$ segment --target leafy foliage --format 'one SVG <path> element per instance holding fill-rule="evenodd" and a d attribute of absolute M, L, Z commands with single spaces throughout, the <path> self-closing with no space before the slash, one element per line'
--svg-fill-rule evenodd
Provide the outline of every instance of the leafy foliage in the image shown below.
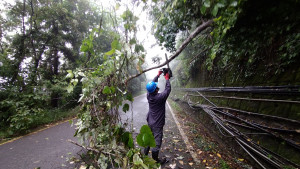
<path fill-rule="evenodd" d="M 66 94 L 65 89 L 69 82 L 65 77 L 66 71 L 82 65 L 91 63 L 96 64 L 103 60 L 92 60 L 87 53 L 85 57 L 79 50 L 85 35 L 89 33 L 91 28 L 99 26 L 99 20 L 108 16 L 102 14 L 86 0 L 73 1 L 67 0 L 65 1 L 17 1 L 15 5 L 6 4 L 5 17 L 0 17 L 1 23 L 0 38 L 1 42 L 0 55 L 0 97 L 1 107 L 0 126 L 6 126 L 11 126 L 10 129 L 16 133 L 23 132 L 38 125 L 46 112 L 57 113 L 56 111 L 48 111 L 48 109 L 59 108 L 63 111 L 67 108 L 72 108 L 78 104 L 77 101 L 81 92 L 81 81 L 77 79 L 72 80 L 73 87 L 68 86 L 67 91 L 74 91 Z M 84 43 L 90 45 L 86 50 L 83 44 L 81 49 L 92 54 L 96 53 L 100 50 L 109 50 L 111 39 L 107 36 L 103 35 L 92 39 L 90 38 L 84 41 Z M 99 33 L 99 28 L 91 29 L 94 34 Z M 97 47 L 96 51 L 93 47 Z"/>
<path fill-rule="evenodd" d="M 83 41 L 81 49 L 86 57 L 90 57 L 96 60 L 102 60 L 96 65 L 92 64 L 87 68 L 78 68 L 75 70 L 68 70 L 66 76 L 70 82 L 67 89 L 70 93 L 80 82 L 82 86 L 82 92 L 79 99 L 81 110 L 78 116 L 78 120 L 75 135 L 79 138 L 80 144 L 87 145 L 88 149 L 87 155 L 91 162 L 88 165 L 98 168 L 107 168 L 111 167 L 128 168 L 157 168 L 158 166 L 154 160 L 142 155 L 139 148 L 135 148 L 132 133 L 127 131 L 120 120 L 119 113 L 119 108 L 128 113 L 130 106 L 125 101 L 133 102 L 133 96 L 127 92 L 127 84 L 124 82 L 131 72 L 139 71 L 143 63 L 144 51 L 143 47 L 138 42 L 135 37 L 137 16 L 136 18 L 131 11 L 126 10 L 121 17 L 125 32 L 125 37 L 123 37 L 116 32 L 113 32 L 103 28 L 99 30 L 92 31 Z M 108 32 L 113 38 L 109 50 L 95 52 L 94 38 Z M 149 138 L 144 139 L 145 144 L 141 146 L 148 145 L 150 142 L 153 147 L 154 138 L 149 136 L 149 131 L 142 133 Z"/>
<path fill-rule="evenodd" d="M 150 128 L 148 125 L 143 125 L 140 130 L 140 132 L 138 136 L 137 137 L 137 142 L 140 146 L 145 147 L 156 147 L 156 145 L 154 137 Z"/>
<path fill-rule="evenodd" d="M 213 79 L 220 78 L 224 72 L 233 72 L 233 77 L 232 82 L 253 78 L 257 69 L 262 70 L 266 70 L 261 76 L 268 77 L 281 74 L 290 70 L 298 63 L 296 58 L 299 56 L 298 44 L 299 32 L 299 12 L 297 8 L 300 2 L 292 1 L 283 2 L 279 1 L 251 1 L 243 0 L 239 1 L 233 0 L 228 1 L 220 0 L 214 1 L 210 0 L 192 1 L 176 0 L 178 1 L 160 1 L 155 4 L 151 13 L 155 22 L 155 35 L 160 43 L 166 47 L 169 51 L 175 51 L 177 45 L 183 41 L 196 26 L 207 20 L 213 19 L 214 24 L 200 35 L 187 48 L 181 57 L 186 64 L 182 69 L 178 68 L 180 74 L 185 74 L 188 72 L 193 78 L 195 73 L 199 68 L 203 70 L 202 65 L 211 74 Z M 189 80 L 180 75 L 179 83 Z"/>

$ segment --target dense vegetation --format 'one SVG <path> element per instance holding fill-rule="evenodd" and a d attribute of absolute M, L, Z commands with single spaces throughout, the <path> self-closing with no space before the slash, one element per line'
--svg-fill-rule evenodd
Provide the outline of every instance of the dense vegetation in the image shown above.
<path fill-rule="evenodd" d="M 89 151 L 86 155 L 90 164 L 96 167 L 105 168 L 111 165 L 124 168 L 131 167 L 137 167 L 150 168 L 157 167 L 153 160 L 141 155 L 140 149 L 134 148 L 132 134 L 124 129 L 120 122 L 118 111 L 120 106 L 127 113 L 130 107 L 129 103 L 122 105 L 124 100 L 133 101 L 132 92 L 139 88 L 143 77 L 139 77 L 128 81 L 132 77 L 143 73 L 143 65 L 145 61 L 146 51 L 136 37 L 138 17 L 127 7 L 120 17 L 115 14 L 120 6 L 119 2 L 111 11 L 100 6 L 93 5 L 87 0 L 26 0 L 17 2 L 14 6 L 7 5 L 6 17 L 1 16 L 0 38 L 0 75 L 1 79 L 0 106 L 0 127 L 11 134 L 25 131 L 41 123 L 42 119 L 49 114 L 55 114 L 64 109 L 71 109 L 79 104 L 80 110 L 78 114 L 77 130 L 76 134 L 80 140 L 80 144 L 88 143 L 85 147 Z M 299 42 L 300 38 L 299 27 L 299 2 L 290 0 L 286 1 L 230 0 L 166 0 L 162 1 L 154 0 L 133 1 L 133 8 L 141 5 L 148 10 L 154 22 L 153 31 L 159 43 L 171 52 L 175 52 L 179 48 L 187 48 L 180 57 L 182 63 L 176 69 L 176 79 L 173 83 L 179 86 L 184 86 L 196 78 L 200 66 L 211 75 L 212 79 L 218 81 L 207 85 L 231 85 L 239 83 L 245 84 L 254 77 L 257 69 L 266 70 L 261 75 L 262 79 L 267 76 L 277 75 L 296 65 L 299 61 Z M 188 38 L 193 30 L 207 21 L 211 21 L 208 28 L 203 30 L 188 46 L 180 46 L 184 40 Z M 136 141 L 142 146 L 153 145 L 153 139 L 148 128 L 144 127 Z M 234 74 L 228 82 L 222 78 L 228 71 Z"/>
<path fill-rule="evenodd" d="M 266 79 L 273 85 L 279 80 L 272 77 L 284 77 L 284 72 L 295 73 L 299 59 L 297 61 L 300 52 L 299 47 L 299 2 L 291 0 L 285 1 L 275 0 L 277 1 L 226 1 L 222 0 L 212 1 L 190 1 L 166 1 L 159 6 L 154 8 L 152 15 L 156 21 L 156 25 L 155 35 L 158 39 L 160 43 L 170 51 L 174 51 L 180 42 L 186 38 L 195 27 L 205 21 L 212 19 L 214 20 L 213 26 L 201 34 L 188 48 L 181 57 L 182 61 L 187 64 L 181 67 L 185 69 L 177 68 L 184 76 L 179 76 L 178 84 L 186 84 L 188 77 L 195 79 L 198 71 L 203 68 L 211 75 L 211 79 L 216 82 L 214 85 L 249 85 L 262 85 Z M 227 77 L 231 71 L 234 75 Z M 257 72 L 262 72 L 257 76 Z"/>
<path fill-rule="evenodd" d="M 191 33 L 197 26 L 211 19 L 215 22 L 192 42 L 186 48 L 177 59 L 177 64 L 173 64 L 173 70 L 175 77 L 171 84 L 180 88 L 220 87 L 269 86 L 294 86 L 299 91 L 300 74 L 299 65 L 299 48 L 300 24 L 299 10 L 300 3 L 295 1 L 192 1 L 164 1 L 161 6 L 155 7 L 152 14 L 156 22 L 155 35 L 162 45 L 170 51 L 175 51 L 178 47 Z M 213 103 L 221 107 L 229 107 L 249 112 L 255 112 L 260 114 L 286 118 L 300 121 L 299 104 L 250 101 L 250 99 L 299 100 L 299 93 L 281 95 L 271 94 L 241 93 L 236 92 L 226 93 L 221 90 L 217 92 L 200 92 Z M 291 161 L 299 164 L 299 148 L 288 147 L 284 141 L 277 141 L 273 138 L 257 135 L 250 138 L 262 147 L 277 153 Z M 204 99 L 196 92 L 186 93 L 187 89 L 182 92 L 171 92 L 176 100 L 181 99 L 195 102 L 189 104 L 211 104 Z M 219 125 L 213 124 L 211 132 L 219 135 L 223 142 L 226 138 L 218 129 Z M 199 123 L 203 122 L 205 126 L 210 126 L 212 121 L 208 116 L 204 120 L 200 114 Z M 284 128 L 291 127 L 292 125 L 281 122 L 280 127 Z M 268 126 L 270 119 L 266 118 L 262 123 Z M 258 119 L 253 117 L 253 123 L 261 124 Z M 233 145 L 232 140 L 228 138 L 228 146 Z M 292 139 L 300 140 L 296 133 Z M 245 100 L 235 100 L 231 98 L 242 98 Z M 199 110 L 199 114 L 206 113 Z"/>

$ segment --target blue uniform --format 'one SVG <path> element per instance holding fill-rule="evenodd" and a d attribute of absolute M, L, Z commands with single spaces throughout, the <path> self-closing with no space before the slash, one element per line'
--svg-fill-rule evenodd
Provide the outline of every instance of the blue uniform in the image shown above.
<path fill-rule="evenodd" d="M 169 81 L 170 80 L 166 80 L 166 84 L 165 89 L 162 93 L 155 93 L 157 92 L 151 93 L 147 93 L 147 98 L 149 105 L 149 111 L 147 115 L 147 121 L 152 131 L 157 145 L 154 151 L 158 151 L 160 149 L 163 135 L 163 127 L 165 124 L 165 104 L 168 97 L 171 91 L 171 85 Z M 156 76 L 152 81 L 157 82 L 159 76 Z"/>

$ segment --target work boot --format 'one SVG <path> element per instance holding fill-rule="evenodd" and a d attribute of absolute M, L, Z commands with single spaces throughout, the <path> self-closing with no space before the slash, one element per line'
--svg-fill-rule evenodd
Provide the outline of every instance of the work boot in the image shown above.
<path fill-rule="evenodd" d="M 149 153 L 150 147 L 146 147 L 145 149 L 144 147 L 144 155 L 146 155 L 146 157 Z"/>
<path fill-rule="evenodd" d="M 156 162 L 161 164 L 162 165 L 168 162 L 169 162 L 166 158 L 160 159 L 159 158 L 158 159 L 159 151 L 152 151 L 152 157 Z"/>

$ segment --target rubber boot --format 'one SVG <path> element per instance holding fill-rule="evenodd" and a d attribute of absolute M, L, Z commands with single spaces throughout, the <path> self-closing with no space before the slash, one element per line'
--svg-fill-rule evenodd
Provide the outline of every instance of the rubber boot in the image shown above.
<path fill-rule="evenodd" d="M 146 147 L 145 149 L 144 147 L 144 155 L 146 155 L 146 157 L 149 153 L 150 147 Z"/>
<path fill-rule="evenodd" d="M 165 158 L 161 160 L 158 158 L 159 152 L 160 151 L 152 151 L 152 157 L 156 162 L 161 164 L 162 165 L 168 162 L 169 161 Z"/>

